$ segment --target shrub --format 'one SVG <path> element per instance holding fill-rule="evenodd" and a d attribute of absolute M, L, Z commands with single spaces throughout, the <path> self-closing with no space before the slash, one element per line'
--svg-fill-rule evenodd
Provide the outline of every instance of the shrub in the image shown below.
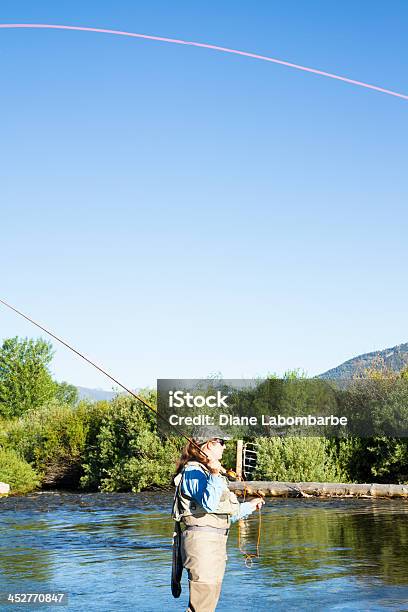
<path fill-rule="evenodd" d="M 83 463 L 84 474 L 81 480 L 81 487 L 88 489 L 97 489 L 103 491 L 131 491 L 136 492 L 152 486 L 169 486 L 175 469 L 175 463 L 183 442 L 172 440 L 163 442 L 156 432 L 154 415 L 139 402 L 131 397 L 119 396 L 113 400 L 93 431 L 93 439 L 89 438 L 89 442 Z"/>
<path fill-rule="evenodd" d="M 367 369 L 362 376 L 355 378 L 341 399 L 342 407 L 352 423 L 369 437 L 361 438 L 356 436 L 336 442 L 338 459 L 350 479 L 362 482 L 374 482 L 403 483 L 408 481 L 408 438 L 398 435 L 407 436 L 408 408 L 408 371 L 395 372 L 380 364 L 381 367 Z"/>
<path fill-rule="evenodd" d="M 85 447 L 89 423 L 92 412 L 89 406 L 82 402 L 76 409 L 55 401 L 39 409 L 29 411 L 22 417 L 9 424 L 7 436 L 7 444 L 18 452 L 25 460 L 31 464 L 40 475 L 43 484 L 48 485 L 73 486 L 77 485 L 80 477 L 82 456 Z"/>
<path fill-rule="evenodd" d="M 352 438 L 336 441 L 337 447 L 338 461 L 347 475 L 348 480 L 360 482 L 399 483 L 403 484 L 408 482 L 408 442 L 406 438 L 402 439 L 376 436 L 369 438 Z"/>
<path fill-rule="evenodd" d="M 10 449 L 0 449 L 0 481 L 4 482 L 10 485 L 10 492 L 22 494 L 32 491 L 39 486 L 40 482 L 38 475 L 32 467 L 14 451 Z"/>
<path fill-rule="evenodd" d="M 329 440 L 321 437 L 274 437 L 272 438 L 260 438 L 256 440 L 259 445 L 258 460 L 255 478 L 261 480 L 289 481 L 294 482 L 306 481 L 329 482 L 341 482 L 346 476 L 340 468 Z"/>

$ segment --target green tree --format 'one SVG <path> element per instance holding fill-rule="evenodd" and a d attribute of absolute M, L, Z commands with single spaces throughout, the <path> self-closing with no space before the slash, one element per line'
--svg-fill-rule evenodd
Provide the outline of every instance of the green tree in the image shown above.
<path fill-rule="evenodd" d="M 39 407 L 55 396 L 56 387 L 48 368 L 53 356 L 52 344 L 41 339 L 21 339 L 16 337 L 4 340 L 0 350 L 0 415 L 8 418 L 24 414 L 27 410 Z"/>
<path fill-rule="evenodd" d="M 55 397 L 58 402 L 74 406 L 78 403 L 78 389 L 73 385 L 64 381 L 60 383 L 56 382 L 55 385 Z"/>
<path fill-rule="evenodd" d="M 89 430 L 86 448 L 82 454 L 84 474 L 80 483 L 82 488 L 109 492 L 118 491 L 129 491 L 136 492 L 152 487 L 170 486 L 176 462 L 184 442 L 174 438 L 164 441 L 157 434 L 154 415 L 137 400 L 127 396 L 118 396 L 108 404 L 106 410 L 100 411 Z M 148 401 L 152 402 L 156 392 L 145 391 L 143 397 Z"/>

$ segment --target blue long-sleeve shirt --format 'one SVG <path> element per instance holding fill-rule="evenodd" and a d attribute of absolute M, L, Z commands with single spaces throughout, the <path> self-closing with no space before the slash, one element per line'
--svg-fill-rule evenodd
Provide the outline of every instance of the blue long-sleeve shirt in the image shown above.
<path fill-rule="evenodd" d="M 189 496 L 199 503 L 206 511 L 210 513 L 215 511 L 219 504 L 222 493 L 226 486 L 224 480 L 217 475 L 210 474 L 208 475 L 202 470 L 194 465 L 186 465 L 181 487 L 183 493 Z M 254 510 L 253 505 L 249 502 L 244 502 L 239 505 L 239 512 L 231 517 L 231 522 L 233 523 L 250 515 Z"/>

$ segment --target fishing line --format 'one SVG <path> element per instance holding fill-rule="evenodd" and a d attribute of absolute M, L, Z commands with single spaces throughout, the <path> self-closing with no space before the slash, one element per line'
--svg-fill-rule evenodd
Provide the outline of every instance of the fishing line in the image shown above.
<path fill-rule="evenodd" d="M 142 39 L 151 41 L 190 46 L 251 58 L 276 64 L 340 81 L 403 99 L 408 101 L 408 95 L 357 80 L 272 57 L 211 44 L 137 33 L 111 29 L 53 24 L 1 23 L 0 29 L 34 29 L 67 30 L 100 33 Z M 129 389 L 105 370 L 85 356 L 65 341 L 5 301 L 0 299 L 1 303 L 40 329 L 79 356 L 98 370 L 155 414 L 157 418 L 161 418 L 168 426 L 168 421 L 163 417 L 144 399 Z M 239 547 L 245 558 L 245 562 L 249 567 L 253 558 L 259 558 L 259 550 L 261 527 L 261 513 L 259 508 L 259 521 L 256 554 L 246 553 L 241 547 L 240 528 L 238 533 Z M 197 448 L 201 454 L 207 458 L 207 456 L 197 444 L 174 425 L 172 425 L 175 432 Z M 229 469 L 229 475 L 234 477 L 233 471 Z M 244 500 L 246 491 L 244 487 Z"/>
<path fill-rule="evenodd" d="M 261 525 L 262 523 L 261 506 L 258 510 L 258 526 L 256 548 L 256 553 L 249 553 L 243 549 L 242 544 L 242 540 L 240 519 L 238 522 L 238 548 L 240 552 L 244 558 L 244 562 L 247 568 L 252 568 L 253 564 L 253 560 L 260 558 Z M 243 502 L 245 502 L 247 492 L 247 488 L 244 486 L 243 497 Z M 264 496 L 259 492 L 254 493 L 262 500 Z"/>
<path fill-rule="evenodd" d="M 220 52 L 232 54 L 273 63 L 298 70 L 337 80 L 361 87 L 376 91 L 406 100 L 408 100 L 408 95 L 364 82 L 324 71 L 272 57 L 226 47 L 210 44 L 145 34 L 102 28 L 53 24 L 22 23 L 18 24 L 8 23 L 0 23 L 0 28 L 5 29 L 17 29 L 17 28 L 66 30 L 99 33 L 122 36 L 154 41 L 202 48 Z"/>

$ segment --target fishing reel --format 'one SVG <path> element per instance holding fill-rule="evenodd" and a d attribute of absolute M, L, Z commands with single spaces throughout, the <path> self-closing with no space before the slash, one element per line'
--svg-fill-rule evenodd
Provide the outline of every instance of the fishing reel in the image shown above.
<path fill-rule="evenodd" d="M 226 476 L 227 476 L 228 479 L 232 481 L 237 481 L 242 480 L 242 476 L 241 478 L 236 472 L 231 469 L 222 468 L 221 473 Z"/>

